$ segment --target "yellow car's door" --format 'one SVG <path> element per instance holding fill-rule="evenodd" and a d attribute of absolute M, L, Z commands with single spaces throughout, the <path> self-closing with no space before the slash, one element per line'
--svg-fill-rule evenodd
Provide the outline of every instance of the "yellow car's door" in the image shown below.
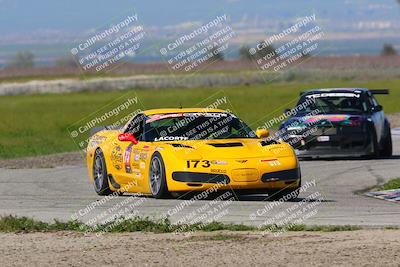
<path fill-rule="evenodd" d="M 117 184 L 119 184 L 123 191 L 130 192 L 134 192 L 147 194 L 149 191 L 147 175 L 148 165 L 149 159 L 148 155 L 149 151 L 149 143 L 142 141 L 143 133 L 144 117 L 141 113 L 132 119 L 127 125 L 123 131 L 123 134 L 126 134 L 126 138 L 120 138 L 114 141 L 115 147 L 110 158 L 116 157 L 113 154 L 117 154 L 117 158 L 119 159 L 119 164 L 115 172 L 114 179 Z M 132 140 L 132 135 L 135 139 Z"/>

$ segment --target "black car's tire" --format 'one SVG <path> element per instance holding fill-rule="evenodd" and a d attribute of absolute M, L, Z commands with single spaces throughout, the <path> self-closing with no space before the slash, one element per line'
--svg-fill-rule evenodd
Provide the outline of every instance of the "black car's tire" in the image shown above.
<path fill-rule="evenodd" d="M 153 197 L 159 199 L 165 198 L 169 198 L 170 196 L 167 185 L 165 167 L 164 162 L 160 153 L 159 152 L 155 152 L 152 157 L 150 161 L 149 172 L 149 179 L 150 191 Z"/>
<path fill-rule="evenodd" d="M 377 135 L 375 129 L 376 128 L 372 128 L 370 132 L 372 134 L 370 135 L 372 147 L 372 151 L 371 155 L 369 155 L 370 158 L 374 158 L 379 157 L 380 152 L 379 148 L 379 144 L 377 139 Z"/>
<path fill-rule="evenodd" d="M 393 153 L 392 142 L 391 132 L 390 128 L 388 128 L 386 134 L 385 138 L 383 140 L 382 146 L 382 150 L 380 151 L 380 155 L 384 157 L 391 157 Z"/>
<path fill-rule="evenodd" d="M 93 174 L 93 182 L 94 188 L 97 194 L 102 196 L 106 195 L 110 195 L 112 192 L 109 187 L 108 175 L 105 160 L 103 153 L 100 148 L 95 151 L 92 170 Z"/>

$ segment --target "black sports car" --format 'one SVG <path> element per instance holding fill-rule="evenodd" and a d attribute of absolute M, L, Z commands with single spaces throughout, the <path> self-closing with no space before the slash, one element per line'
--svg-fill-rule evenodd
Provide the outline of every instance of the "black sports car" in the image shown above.
<path fill-rule="evenodd" d="M 340 157 L 355 156 L 381 156 L 388 157 L 392 155 L 392 143 L 390 125 L 384 114 L 382 106 L 375 100 L 374 94 L 387 94 L 390 92 L 386 89 L 380 90 L 372 90 L 357 88 L 337 88 L 333 89 L 317 89 L 308 91 L 300 94 L 300 99 L 294 109 L 285 111 L 289 119 L 282 123 L 278 132 L 280 138 L 294 147 L 298 156 L 302 158 L 309 157 L 332 157 L 336 156 Z"/>

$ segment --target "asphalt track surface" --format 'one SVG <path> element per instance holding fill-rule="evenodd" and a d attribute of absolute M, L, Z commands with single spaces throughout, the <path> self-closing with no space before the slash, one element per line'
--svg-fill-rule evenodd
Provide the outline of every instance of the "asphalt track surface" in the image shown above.
<path fill-rule="evenodd" d="M 357 225 L 369 227 L 395 226 L 400 228 L 400 204 L 367 197 L 357 192 L 361 191 L 393 178 L 400 177 L 400 131 L 393 131 L 394 155 L 391 159 L 376 159 L 372 160 L 354 159 L 301 161 L 303 184 L 315 180 L 316 185 L 309 187 L 306 191 L 301 193 L 297 201 L 281 203 L 269 201 L 264 201 L 265 196 L 243 196 L 237 201 L 217 201 L 208 200 L 188 201 L 188 199 L 171 199 L 159 200 L 148 197 L 134 198 L 127 195 L 107 199 L 96 195 L 88 180 L 85 166 L 69 166 L 50 169 L 0 169 L 0 215 L 6 215 L 10 214 L 30 217 L 46 221 L 57 219 L 65 221 L 75 218 L 87 223 L 96 223 L 117 214 L 125 216 L 131 215 L 148 216 L 154 219 L 158 219 L 169 213 L 170 221 L 175 222 L 179 219 L 183 222 L 210 219 L 227 223 L 240 223 L 259 226 L 272 219 L 276 222 L 282 220 L 299 211 L 297 218 L 306 225 Z M 314 194 L 319 196 L 322 201 L 308 201 L 307 197 Z M 275 205 L 272 209 L 271 204 Z"/>

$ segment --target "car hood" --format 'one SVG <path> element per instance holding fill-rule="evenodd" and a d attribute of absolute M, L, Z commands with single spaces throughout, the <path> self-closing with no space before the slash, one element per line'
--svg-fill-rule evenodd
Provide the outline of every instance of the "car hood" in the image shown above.
<path fill-rule="evenodd" d="M 165 143 L 164 147 L 168 147 L 172 151 L 174 155 L 180 158 L 195 159 L 207 158 L 220 159 L 240 159 L 245 158 L 278 157 L 293 156 L 293 150 L 287 143 L 281 143 L 262 146 L 262 139 L 225 139 L 223 140 L 213 140 L 181 141 L 177 141 Z"/>
<path fill-rule="evenodd" d="M 366 115 L 358 115 L 336 114 L 320 114 L 322 115 L 304 116 L 295 116 L 291 118 L 281 125 L 281 129 L 284 128 L 290 130 L 290 128 L 301 128 L 315 126 L 337 126 L 341 125 L 345 126 L 347 125 L 351 125 L 355 123 L 360 123 L 366 121 Z"/>

